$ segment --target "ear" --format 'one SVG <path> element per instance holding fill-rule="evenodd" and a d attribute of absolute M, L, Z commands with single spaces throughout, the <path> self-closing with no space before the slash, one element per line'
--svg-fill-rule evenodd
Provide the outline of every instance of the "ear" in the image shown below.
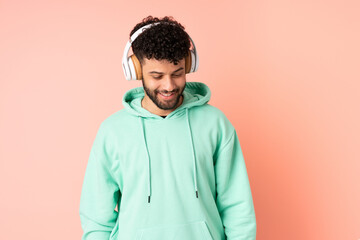
<path fill-rule="evenodd" d="M 136 74 L 136 78 L 137 80 L 141 80 L 143 78 L 142 73 L 141 63 L 140 62 L 137 57 L 133 54 L 130 56 L 134 65 L 135 70 Z"/>

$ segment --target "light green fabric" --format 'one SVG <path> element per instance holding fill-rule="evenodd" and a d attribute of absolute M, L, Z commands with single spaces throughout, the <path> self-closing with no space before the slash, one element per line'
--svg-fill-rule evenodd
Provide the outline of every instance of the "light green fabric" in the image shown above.
<path fill-rule="evenodd" d="M 187 82 L 183 94 L 184 98 L 183 103 L 165 118 L 154 114 L 141 107 L 141 100 L 144 96 L 143 86 L 131 89 L 124 94 L 122 101 L 124 108 L 107 117 L 100 125 L 91 149 L 83 183 L 80 202 L 80 217 L 83 230 L 82 240 L 218 240 L 252 240 L 256 238 L 256 221 L 251 191 L 245 164 L 237 133 L 222 111 L 208 103 L 211 95 L 210 90 L 203 82 Z M 117 204 L 120 211 L 114 211 Z"/>

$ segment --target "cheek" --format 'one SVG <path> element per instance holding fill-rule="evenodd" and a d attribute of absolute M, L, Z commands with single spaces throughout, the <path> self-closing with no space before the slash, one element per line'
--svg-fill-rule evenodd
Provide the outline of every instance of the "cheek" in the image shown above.
<path fill-rule="evenodd" d="M 158 87 L 159 89 L 159 84 L 155 81 L 152 80 L 148 78 L 145 80 L 144 81 L 144 82 L 146 86 L 148 89 L 153 91 L 157 89 Z"/>
<path fill-rule="evenodd" d="M 180 78 L 176 81 L 176 85 L 180 88 L 183 88 L 186 84 L 186 77 L 184 74 L 184 76 Z"/>

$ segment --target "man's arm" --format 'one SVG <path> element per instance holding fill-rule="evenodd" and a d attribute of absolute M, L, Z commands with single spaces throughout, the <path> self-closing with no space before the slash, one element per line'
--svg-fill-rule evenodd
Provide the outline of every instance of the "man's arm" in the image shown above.
<path fill-rule="evenodd" d="M 90 153 L 83 183 L 80 202 L 80 218 L 83 231 L 82 240 L 109 240 L 112 231 L 116 223 L 118 213 L 115 209 L 120 197 L 120 193 L 118 185 L 110 170 L 111 163 L 106 150 L 106 138 L 100 125 L 100 128 L 97 134 Z"/>
<path fill-rule="evenodd" d="M 251 191 L 246 168 L 242 152 L 236 131 L 234 129 L 232 134 L 220 148 L 215 157 L 215 167 L 216 181 L 217 197 L 216 202 L 225 230 L 227 240 L 256 240 L 256 220 Z"/>

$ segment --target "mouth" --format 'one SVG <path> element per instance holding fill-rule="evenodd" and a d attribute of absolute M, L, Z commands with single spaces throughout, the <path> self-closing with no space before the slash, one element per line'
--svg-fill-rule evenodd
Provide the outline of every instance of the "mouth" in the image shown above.
<path fill-rule="evenodd" d="M 174 98 L 176 94 L 174 93 L 165 94 L 163 93 L 158 93 L 161 97 L 162 99 L 166 100 L 170 100 Z"/>

